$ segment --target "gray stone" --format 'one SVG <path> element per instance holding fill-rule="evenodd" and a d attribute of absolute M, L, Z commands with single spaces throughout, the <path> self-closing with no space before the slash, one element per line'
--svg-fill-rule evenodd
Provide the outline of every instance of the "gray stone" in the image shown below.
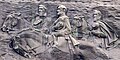
<path fill-rule="evenodd" d="M 71 0 L 71 2 L 70 2 L 67 0 L 61 0 L 61 3 L 60 0 L 54 0 L 54 2 L 48 1 L 48 0 L 44 2 L 39 3 L 45 5 L 47 9 L 47 16 L 46 16 L 49 21 L 48 28 L 50 27 L 51 28 L 52 23 L 58 18 L 56 14 L 57 14 L 56 10 L 58 5 L 61 4 L 67 7 L 68 9 L 67 17 L 68 16 L 70 20 L 70 24 L 73 25 L 75 25 L 72 22 L 74 18 L 75 15 L 81 16 L 81 15 L 85 16 L 85 20 L 89 23 L 87 24 L 92 24 L 93 18 L 92 19 L 93 10 L 95 9 L 100 10 L 103 18 L 116 32 L 120 37 L 120 26 L 119 6 L 119 1 L 114 1 L 106 0 L 108 1 L 98 0 L 99 1 L 91 0 L 78 0 L 75 2 Z M 28 27 L 32 28 L 32 23 L 31 25 L 32 20 L 36 15 L 37 10 L 38 12 L 38 0 L 37 3 L 31 2 L 21 2 L 17 3 L 11 2 L 12 3 L 6 2 L 0 2 L 0 25 L 2 28 L 3 24 L 3 23 L 7 15 L 9 15 L 12 10 L 14 10 L 18 13 L 22 13 L 21 14 L 20 26 L 15 26 L 21 30 L 20 31 L 25 28 L 29 28 Z M 18 54 L 11 50 L 13 49 L 8 48 L 9 42 L 12 42 L 9 40 L 11 36 L 14 36 L 19 30 L 16 31 L 12 32 L 13 35 L 8 34 L 5 32 L 0 33 L 0 43 L 1 47 L 0 50 L 0 54 L 5 55 L 1 57 L 0 57 L 1 59 L 10 60 L 43 60 L 53 60 L 53 56 L 54 58 L 54 60 L 58 60 L 56 59 L 63 60 L 70 60 L 69 57 L 70 59 L 69 53 L 66 53 L 60 50 L 58 50 L 52 51 L 51 56 L 49 55 L 51 53 L 48 52 L 44 53 L 39 55 L 37 58 L 32 57 L 30 57 L 35 59 L 30 59 L 23 57 Z M 99 48 L 95 48 L 97 47 L 93 45 L 95 44 L 89 44 L 92 42 L 81 41 L 80 39 L 80 45 L 77 46 L 81 49 L 79 51 L 81 50 L 83 56 L 86 57 L 86 60 L 106 60 L 103 58 L 108 58 L 107 54 L 106 54 Z M 28 40 L 28 41 L 32 39 L 32 41 L 36 40 L 37 41 L 42 41 L 43 43 L 44 44 L 48 42 L 47 39 L 49 39 L 47 35 L 48 34 L 50 33 L 50 31 L 46 29 L 42 29 L 45 30 L 45 31 L 42 33 L 40 33 L 40 31 L 33 32 L 34 30 L 31 32 L 25 29 L 26 30 L 23 30 L 28 32 L 23 32 L 24 37 L 21 36 L 23 39 L 22 41 L 24 42 L 24 40 L 28 38 L 26 37 L 31 37 Z M 115 53 L 117 52 L 116 47 L 114 50 L 108 51 L 106 52 L 111 55 L 112 55 L 113 52 L 113 55 L 117 55 L 118 56 L 120 54 L 114 54 L 115 51 Z M 44 48 L 46 49 L 46 46 L 43 45 L 42 48 L 41 47 L 37 49 L 36 50 L 36 51 Z M 119 60 L 119 57 L 113 56 L 113 60 L 117 59 Z M 63 43 L 64 39 L 60 40 L 61 44 Z M 44 35 L 43 33 L 48 31 L 47 32 L 47 34 Z M 45 53 L 49 57 L 44 56 Z M 93 38 L 93 36 L 91 35 L 89 36 Z M 44 37 L 44 39 L 41 39 L 41 37 Z M 29 35 L 24 35 L 24 33 L 27 34 Z M 7 52 L 9 54 L 4 54 Z M 52 40 L 51 36 L 50 39 L 51 40 Z M 25 44 L 25 43 L 21 43 L 21 44 Z M 48 48 L 47 46 L 48 50 L 51 50 Z M 41 35 L 43 36 L 39 35 L 40 34 L 43 34 Z M 3 52 L 1 51 L 6 50 Z M 17 36 L 18 38 L 19 36 L 19 35 Z M 31 29 L 29 30 L 31 31 Z M 23 38 L 25 37 L 25 39 Z M 77 60 L 76 58 L 75 60 Z M 26 48 L 26 45 L 25 46 Z M 39 51 L 38 52 L 39 54 Z M 52 59 L 51 58 L 52 56 Z"/>

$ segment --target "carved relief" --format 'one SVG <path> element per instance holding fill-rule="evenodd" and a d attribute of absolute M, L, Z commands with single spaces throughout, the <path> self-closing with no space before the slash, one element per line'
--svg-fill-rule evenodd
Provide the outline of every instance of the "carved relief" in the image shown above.
<path fill-rule="evenodd" d="M 19 6 L 20 3 L 17 4 L 19 5 L 15 6 L 21 8 L 21 10 L 27 8 L 25 9 L 29 11 L 28 13 L 27 11 L 23 13 L 22 11 L 13 11 L 10 13 L 5 15 L 6 17 L 3 22 L 1 27 L 1 31 L 6 34 L 9 35 L 9 38 L 5 38 L 7 41 L 8 39 L 10 43 L 9 44 L 10 49 L 19 55 L 27 59 L 31 59 L 33 58 L 37 59 L 50 60 L 57 60 L 60 55 L 61 57 L 63 53 L 64 54 L 67 56 L 69 55 L 70 56 L 65 59 L 70 58 L 67 60 L 78 60 L 76 59 L 83 60 L 109 60 L 109 56 L 108 55 L 104 50 L 106 51 L 110 49 L 112 49 L 120 45 L 118 44 L 120 43 L 116 43 L 118 40 L 118 35 L 114 28 L 108 22 L 111 20 L 105 20 L 105 18 L 111 17 L 108 19 L 112 19 L 118 17 L 119 17 L 119 11 L 116 11 L 117 14 L 113 15 L 111 14 L 112 12 L 110 11 L 105 12 L 108 13 L 110 14 L 106 14 L 104 13 L 105 11 L 104 7 L 93 7 L 83 6 L 82 9 L 80 5 L 80 7 L 75 7 L 79 5 L 76 4 L 76 6 L 68 6 L 72 4 L 70 4 L 68 5 L 63 3 L 59 4 L 47 3 L 42 4 L 42 3 L 32 5 L 32 3 L 29 5 L 21 7 L 22 5 L 22 3 L 21 2 L 21 6 Z M 26 27 L 20 27 L 24 25 Z M 56 58 L 54 54 L 56 54 L 57 57 Z M 28 15 L 26 19 L 26 17 L 25 15 Z M 108 9 L 110 8 L 106 8 L 106 10 Z M 31 12 L 31 13 L 29 16 L 30 11 Z M 113 24 L 113 25 L 117 26 L 114 24 Z M 59 53 L 62 52 L 61 54 Z"/>

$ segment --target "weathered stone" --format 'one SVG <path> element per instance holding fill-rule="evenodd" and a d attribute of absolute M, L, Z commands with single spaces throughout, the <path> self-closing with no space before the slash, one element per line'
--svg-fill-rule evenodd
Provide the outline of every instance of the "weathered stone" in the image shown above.
<path fill-rule="evenodd" d="M 53 25 L 51 23 L 52 23 L 57 19 L 56 12 L 57 6 L 60 4 L 64 5 L 68 8 L 68 12 L 67 14 L 70 19 L 70 24 L 72 24 L 72 21 L 75 15 L 79 15 L 79 16 L 81 15 L 85 16 L 85 20 L 90 23 L 91 23 L 91 20 L 93 20 L 92 15 L 93 12 L 92 11 L 93 9 L 97 9 L 101 11 L 102 14 L 104 19 L 106 20 L 104 21 L 107 21 L 109 25 L 113 27 L 113 28 L 117 33 L 120 37 L 120 19 L 119 12 L 120 8 L 119 4 L 119 0 L 113 1 L 108 0 L 106 1 L 104 0 L 106 2 L 100 2 L 103 1 L 103 0 L 96 1 L 90 0 L 76 0 L 76 2 L 74 2 L 75 0 L 71 2 L 68 2 L 71 0 L 61 0 L 63 2 L 60 2 L 60 0 L 56 1 L 54 0 L 56 2 L 51 2 L 47 0 L 46 2 L 42 3 L 41 4 L 45 5 L 47 8 L 48 13 L 47 17 L 53 18 L 52 19 L 52 21 L 51 21 L 49 25 Z M 0 2 L 0 26 L 2 26 L 2 24 L 7 15 L 12 11 L 10 10 L 14 10 L 21 13 L 22 14 L 21 17 L 22 21 L 21 22 L 20 29 L 27 28 L 25 27 L 30 27 L 31 25 L 30 23 L 35 15 L 37 10 L 38 10 L 38 0 L 37 3 L 31 2 L 24 2 L 14 3 L 4 2 Z M 6 33 L 0 33 L 0 39 L 1 37 L 0 42 L 1 47 L 0 50 L 0 54 L 4 55 L 1 57 L 0 57 L 1 59 L 10 60 L 10 59 L 13 60 L 40 60 L 44 59 L 44 54 L 41 54 L 40 58 L 28 59 L 21 56 L 12 51 L 11 50 L 10 48 L 6 47 L 7 45 L 8 47 L 9 37 Z M 84 46 L 85 50 L 82 50 L 82 52 L 84 56 L 88 58 L 88 60 L 92 59 L 93 60 L 99 60 L 99 57 L 96 57 L 100 55 L 100 56 L 103 54 L 99 53 L 101 54 L 93 53 L 98 51 L 93 49 L 90 50 L 91 45 L 88 44 L 88 43 L 81 42 L 79 47 L 82 49 L 83 49 L 83 45 Z M 51 56 L 55 57 L 55 60 L 57 59 L 62 60 L 71 60 L 69 59 L 70 55 L 69 57 L 70 54 L 65 53 L 58 50 L 56 51 L 58 52 L 54 52 L 52 53 L 53 55 Z M 119 58 L 113 56 L 113 60 L 117 59 L 119 60 Z M 12 52 L 7 52 L 8 53 L 12 53 L 10 54 L 6 54 L 6 49 L 7 50 L 7 51 L 11 51 Z M 107 53 L 112 53 L 109 55 L 112 55 L 113 51 L 111 52 L 111 51 Z M 48 59 L 45 60 L 50 60 L 49 58 L 51 58 L 50 56 Z M 91 48 L 97 48 L 95 47 L 91 46 L 93 47 Z M 105 58 L 105 55 L 104 57 L 102 56 L 102 58 Z M 120 55 L 118 54 L 113 54 L 116 55 Z M 89 45 L 84 45 L 85 44 L 87 44 Z M 1 51 L 5 50 L 4 52 Z M 102 60 L 101 57 L 100 60 Z M 94 55 L 96 54 L 97 54 L 98 55 Z M 8 39 L 5 39 L 6 38 Z"/>

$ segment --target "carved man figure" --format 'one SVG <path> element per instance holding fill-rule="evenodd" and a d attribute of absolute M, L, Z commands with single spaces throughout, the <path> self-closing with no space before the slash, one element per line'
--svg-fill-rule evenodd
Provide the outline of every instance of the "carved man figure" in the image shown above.
<path fill-rule="evenodd" d="M 11 14 L 7 15 L 6 19 L 4 20 L 3 25 L 1 28 L 1 30 L 5 32 L 14 31 L 20 28 L 19 27 L 18 25 L 20 24 L 18 23 L 21 18 L 20 17 L 21 14 L 19 13 L 14 12 L 16 11 L 12 11 Z"/>
<path fill-rule="evenodd" d="M 66 14 L 67 13 L 67 8 L 64 5 L 60 5 L 57 7 L 57 15 L 59 16 L 58 19 L 54 22 L 53 27 L 52 29 L 53 29 L 52 34 L 54 36 L 54 43 L 55 43 L 55 45 L 59 45 L 60 42 L 64 42 L 62 41 L 63 39 L 59 42 L 59 43 L 57 41 L 58 40 L 57 38 L 59 37 L 65 37 L 65 39 L 69 39 L 69 37 L 70 37 L 71 40 L 71 39 L 74 45 L 77 45 L 79 43 L 70 34 L 71 34 L 71 26 L 70 26 L 69 17 Z M 70 36 L 68 37 L 68 36 Z M 56 39 L 55 39 L 56 38 Z"/>
<path fill-rule="evenodd" d="M 27 41 L 27 42 L 30 47 L 30 49 L 35 51 L 37 53 L 35 54 L 40 53 L 40 49 L 38 48 L 42 48 L 40 46 L 45 43 L 45 40 L 43 38 L 43 33 L 47 33 L 46 32 L 45 30 L 49 27 L 48 26 L 47 24 L 51 21 L 48 21 L 46 17 L 47 15 L 47 10 L 46 12 L 47 8 L 43 5 L 39 5 L 38 8 L 38 13 L 33 21 L 32 20 L 33 30 L 37 31 L 35 32 L 40 32 L 41 36 L 40 36 L 39 40 L 43 40 L 41 41 L 31 40 Z M 49 20 L 50 20 L 50 19 L 49 18 Z"/>
<path fill-rule="evenodd" d="M 20 30 L 20 32 L 17 36 L 20 38 L 23 45 L 21 45 L 27 52 L 31 52 L 35 55 L 41 53 L 45 50 L 44 42 L 47 42 L 42 39 L 44 31 L 43 31 L 46 27 L 47 29 L 47 21 L 49 23 L 46 19 L 46 10 L 47 8 L 43 5 L 39 5 L 38 10 L 39 8 L 38 13 L 35 18 L 32 22 L 32 27 L 27 27 L 29 28 L 22 29 L 22 33 Z"/>
<path fill-rule="evenodd" d="M 37 30 L 41 30 L 49 27 L 47 27 L 48 25 L 46 24 L 50 23 L 50 18 L 48 22 L 48 20 L 46 16 L 47 16 L 47 10 L 46 12 L 47 8 L 43 5 L 39 5 L 38 8 L 38 12 L 35 17 L 35 19 L 33 19 L 32 23 L 33 27 Z"/>
<path fill-rule="evenodd" d="M 100 40 L 98 39 L 98 40 L 95 38 L 97 42 L 98 43 L 104 45 L 105 49 L 106 48 L 110 47 L 109 44 L 112 43 L 112 42 L 117 40 L 117 35 L 114 30 L 113 30 L 111 26 L 108 25 L 105 21 L 101 20 L 101 12 L 97 10 L 94 10 L 93 17 L 94 17 L 94 21 L 92 27 L 93 27 L 92 34 L 98 37 L 99 38 L 102 38 L 102 40 Z M 110 32 L 110 30 L 111 30 L 111 31 Z M 114 32 L 111 32 L 112 31 Z"/>

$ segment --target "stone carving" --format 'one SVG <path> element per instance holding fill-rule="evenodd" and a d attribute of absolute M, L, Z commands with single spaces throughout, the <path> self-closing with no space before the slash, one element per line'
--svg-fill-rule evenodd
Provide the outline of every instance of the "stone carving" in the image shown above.
<path fill-rule="evenodd" d="M 35 19 L 33 19 L 32 24 L 34 27 L 34 28 L 39 29 L 45 28 L 47 26 L 45 22 L 47 21 L 45 20 L 47 15 L 46 10 L 48 9 L 43 5 L 39 5 L 38 8 L 38 12 L 35 17 Z M 43 26 L 43 24 L 44 24 L 44 25 Z"/>
<path fill-rule="evenodd" d="M 54 43 L 53 47 L 55 47 L 65 52 L 71 53 L 70 52 L 69 50 L 73 50 L 71 51 L 76 52 L 74 50 L 74 46 L 79 44 L 79 42 L 72 37 L 71 34 L 71 27 L 68 16 L 66 15 L 67 11 L 67 8 L 63 5 L 59 5 L 57 8 L 57 15 L 59 16 L 55 22 L 53 23 L 52 32 L 53 33 L 51 33 L 53 37 Z M 65 46 L 70 45 L 67 47 Z"/>
<path fill-rule="evenodd" d="M 81 39 L 83 38 L 84 40 L 85 35 L 87 32 L 88 25 L 87 21 L 86 21 L 84 16 L 75 16 L 74 19 L 76 20 L 73 20 L 75 26 L 73 27 L 74 29 L 73 28 L 74 32 L 73 33 L 75 34 L 76 38 L 80 40 Z M 86 36 L 86 38 L 87 38 L 87 37 Z"/>
<path fill-rule="evenodd" d="M 8 32 L 12 31 L 15 31 L 19 29 L 19 25 L 18 27 L 19 23 L 19 22 L 21 18 L 20 17 L 21 13 L 17 13 L 13 10 L 9 15 L 7 15 L 6 19 L 5 19 L 2 27 L 1 28 L 2 31 L 10 33 Z"/>
<path fill-rule="evenodd" d="M 53 30 L 52 34 L 56 37 L 64 37 L 68 35 L 71 33 L 71 28 L 68 16 L 66 16 L 66 13 L 67 9 L 64 5 L 60 5 L 59 7 L 58 5 L 57 11 L 57 15 L 58 13 L 59 17 L 54 23 Z M 79 43 L 76 43 L 78 42 L 74 43 L 75 45 Z M 67 38 L 68 37 L 66 37 L 66 38 Z M 55 40 L 56 40 L 56 39 L 55 38 Z"/>
<path fill-rule="evenodd" d="M 42 40 L 42 38 L 44 34 L 42 33 L 47 33 L 43 31 L 47 28 L 47 20 L 45 20 L 47 15 L 46 14 L 46 10 L 47 8 L 43 5 L 39 5 L 39 8 L 37 16 L 36 16 L 34 20 L 33 18 L 32 25 L 34 27 L 30 27 L 20 30 L 18 33 L 17 31 L 18 34 L 14 36 L 13 36 L 11 40 L 12 40 L 11 45 L 15 51 L 25 57 L 31 58 L 31 54 L 36 55 L 42 52 L 43 52 L 44 49 L 42 51 L 41 48 L 46 48 L 44 47 L 46 46 L 41 46 L 45 44 L 45 41 Z M 19 41 L 16 41 L 17 40 Z M 22 42 L 19 42 L 20 41 Z M 21 51 L 22 50 L 24 51 Z"/>
<path fill-rule="evenodd" d="M 98 39 L 95 40 L 99 40 L 99 38 L 101 38 L 104 40 L 100 40 L 98 43 L 102 44 L 104 47 L 105 48 L 109 48 L 110 47 L 110 43 L 111 43 L 117 40 L 118 38 L 117 39 L 117 34 L 115 32 L 105 21 L 101 20 L 102 17 L 100 16 L 102 15 L 100 11 L 96 10 L 94 10 L 93 17 L 94 17 L 94 21 L 92 26 L 93 28 L 91 29 L 93 29 L 91 33 L 94 35 L 98 37 Z M 111 29 L 113 32 L 110 32 Z M 100 43 L 100 41 L 101 41 L 101 42 Z"/>
<path fill-rule="evenodd" d="M 46 7 L 43 5 L 39 5 L 39 10 L 40 8 L 39 12 L 38 19 L 32 22 L 33 28 L 29 28 L 28 30 L 23 31 L 12 37 L 10 46 L 12 47 L 14 51 L 23 56 L 27 58 L 31 58 L 32 56 L 36 56 L 40 54 L 46 54 L 43 52 L 48 52 L 48 54 L 54 50 L 53 48 L 58 49 L 64 52 L 71 54 L 71 57 L 72 59 L 76 57 L 74 57 L 73 58 L 72 55 L 74 56 L 75 55 L 73 54 L 78 55 L 80 54 L 81 56 L 87 57 L 89 56 L 84 54 L 84 52 L 88 49 L 86 48 L 91 47 L 93 48 L 89 48 L 93 50 L 91 51 L 97 51 L 97 49 L 100 53 L 104 55 L 105 59 L 108 59 L 108 57 L 105 53 L 99 50 L 102 50 L 98 48 L 91 44 L 90 45 L 83 41 L 78 41 L 71 36 L 71 27 L 68 16 L 66 15 L 67 9 L 64 5 L 59 5 L 57 8 L 57 15 L 59 16 L 55 22 L 54 22 L 52 26 L 52 30 L 50 35 L 46 35 L 49 36 L 44 38 L 50 38 L 50 37 L 52 38 L 53 36 L 53 39 L 48 39 L 47 43 L 45 43 L 43 39 L 42 39 L 45 33 L 43 33 L 41 29 L 47 27 L 40 27 L 45 24 L 44 22 L 41 26 L 38 25 L 41 24 L 44 20 L 45 19 L 41 20 L 41 19 L 46 16 L 46 11 L 45 13 Z M 87 26 L 84 27 L 83 24 L 86 24 L 85 20 L 81 19 L 82 21 L 81 26 L 82 24 L 82 29 L 81 29 L 84 34 L 84 30 Z M 79 51 L 83 48 L 79 47 L 84 45 L 87 46 L 89 46 L 84 48 L 85 51 Z M 80 57 L 79 59 L 83 59 L 82 58 L 83 57 L 77 56 Z M 83 58 L 84 59 L 90 59 L 88 58 Z M 82 42 L 84 44 L 79 44 Z M 101 57 L 102 59 L 104 58 L 102 57 Z M 95 48 L 96 50 L 94 50 Z M 90 50 L 89 52 L 91 52 Z M 97 54 L 96 52 L 95 54 Z M 98 54 L 97 56 L 99 56 Z M 78 54 L 77 53 L 78 51 Z M 81 54 L 80 53 L 83 53 Z"/>
<path fill-rule="evenodd" d="M 22 5 L 22 3 L 20 3 L 20 6 L 18 5 L 18 8 L 15 9 L 19 9 L 20 8 L 21 10 L 17 10 L 17 12 L 15 12 L 14 11 L 7 15 L 6 19 L 4 21 L 1 28 L 3 34 L 4 32 L 8 32 L 6 33 L 9 37 L 7 37 L 5 41 L 10 40 L 10 47 L 13 49 L 14 52 L 12 52 L 14 56 L 14 52 L 18 53 L 19 55 L 22 55 L 18 57 L 22 57 L 23 58 L 25 57 L 27 59 L 29 58 L 30 60 L 34 60 L 32 58 L 35 58 L 35 60 L 109 60 L 109 58 L 108 55 L 106 54 L 106 52 L 103 51 L 104 50 L 103 48 L 107 49 L 107 48 L 111 48 L 115 46 L 111 46 L 118 41 L 118 38 L 116 33 L 114 30 L 106 21 L 104 21 L 103 17 L 101 17 L 102 16 L 101 10 L 99 11 L 99 9 L 93 11 L 93 15 L 91 13 L 90 16 L 86 16 L 89 15 L 89 11 L 83 11 L 84 10 L 84 8 L 80 10 L 75 7 L 73 8 L 73 6 L 71 6 L 71 4 L 66 5 L 62 3 L 57 7 L 57 10 L 53 7 L 56 7 L 56 4 L 52 3 L 49 4 L 49 2 L 46 2 L 45 5 L 38 4 L 38 6 L 37 6 L 37 4 L 31 6 L 32 2 L 31 5 L 28 5 L 29 7 L 24 7 L 24 8 L 21 8 Z M 23 13 L 21 10 L 25 8 L 31 8 L 31 10 L 29 11 L 29 14 L 31 12 L 30 20 L 29 20 L 29 17 L 27 17 L 27 20 L 24 19 L 24 15 L 27 15 L 27 11 Z M 22 24 L 20 25 L 21 22 L 23 22 L 23 21 L 27 22 L 26 24 L 23 24 L 26 26 L 27 24 L 31 26 L 26 28 L 22 28 L 20 27 Z M 72 28 L 71 28 L 71 22 L 74 23 Z M 57 17 L 55 16 L 55 11 L 57 11 Z M 92 42 L 90 42 L 91 39 L 88 38 L 92 38 L 93 40 Z M 74 13 L 77 14 L 78 16 L 74 16 Z M 89 9 L 92 9 L 88 7 L 86 8 L 89 10 Z M 92 23 L 92 21 L 91 18 L 94 18 Z M 28 22 L 27 20 L 32 21 L 32 22 Z M 80 11 L 82 11 L 85 12 L 85 14 Z M 76 39 L 72 37 L 75 36 L 76 38 Z M 34 12 L 31 12 L 32 10 L 34 10 Z M 37 11 L 37 13 L 34 13 L 35 11 Z M 36 7 L 38 7 L 38 11 Z M 49 8 L 53 8 L 53 9 L 49 9 Z M 0 37 L 4 35 L 0 35 Z M 2 55 L 0 55 L 0 59 Z M 50 18 L 52 18 L 52 21 L 51 20 Z M 60 59 L 57 58 L 61 57 Z M 32 8 L 35 8 L 35 9 L 32 9 Z M 17 12 L 20 12 L 20 13 L 17 13 Z M 82 16 L 79 16 L 79 15 L 82 15 Z M 108 17 L 111 17 L 111 16 L 108 16 Z M 31 17 L 32 17 L 32 20 L 31 20 Z M 69 59 L 66 59 L 66 58 L 69 58 Z M 65 57 L 64 59 L 63 56 Z M 63 4 L 62 6 L 61 4 Z M 68 5 L 70 5 L 70 6 L 68 6 Z M 68 9 L 68 7 L 70 8 Z M 47 14 L 47 12 L 49 13 Z M 53 13 L 53 15 L 51 15 Z M 103 15 L 105 15 L 104 13 Z M 91 15 L 93 16 L 91 17 Z M 48 17 L 50 17 L 49 19 Z M 55 20 L 55 22 L 53 22 Z M 52 24 L 52 22 L 54 23 Z M 14 35 L 13 33 L 15 33 Z M 60 52 L 62 52 L 61 54 Z M 29 3 L 26 3 L 29 4 Z M 76 4 L 73 4 L 76 5 Z M 36 7 L 33 7 L 36 6 Z M 1 15 L 4 16 L 4 15 Z M 106 17 L 106 16 L 103 16 Z M 3 37 L 1 38 L 2 39 Z M 0 40 L 3 41 L 3 40 Z M 77 13 L 76 12 L 77 11 Z M 73 36 L 72 35 L 73 34 Z M 69 55 L 69 57 L 68 56 Z"/>

